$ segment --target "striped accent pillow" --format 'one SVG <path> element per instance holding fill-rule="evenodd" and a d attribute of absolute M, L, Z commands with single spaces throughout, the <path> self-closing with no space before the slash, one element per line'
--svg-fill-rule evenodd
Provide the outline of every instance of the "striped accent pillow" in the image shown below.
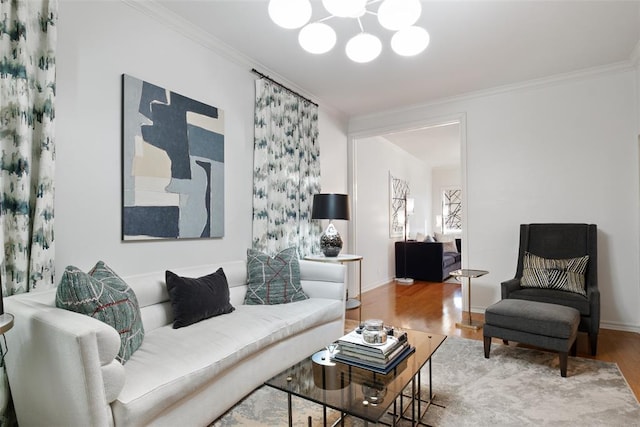
<path fill-rule="evenodd" d="M 244 304 L 249 305 L 272 305 L 304 300 L 308 299 L 301 286 L 297 248 L 291 247 L 280 252 L 273 257 L 259 251 L 248 249 L 247 254 L 247 263 L 248 287 Z"/>
<path fill-rule="evenodd" d="M 585 274 L 589 258 L 588 254 L 580 258 L 562 259 L 548 259 L 537 256 L 526 251 L 523 261 L 523 275 L 521 281 L 521 286 L 533 288 L 547 288 L 577 293 L 586 296 L 585 285 Z"/>
<path fill-rule="evenodd" d="M 141 345 L 144 337 L 144 331 L 138 302 L 134 291 L 114 272 L 104 262 L 99 261 L 92 270 L 86 273 L 73 266 L 68 266 L 65 270 L 57 289 L 56 298 L 56 307 L 65 309 L 87 315 L 97 319 L 113 327 L 120 335 L 121 345 L 116 359 L 124 364 Z"/>

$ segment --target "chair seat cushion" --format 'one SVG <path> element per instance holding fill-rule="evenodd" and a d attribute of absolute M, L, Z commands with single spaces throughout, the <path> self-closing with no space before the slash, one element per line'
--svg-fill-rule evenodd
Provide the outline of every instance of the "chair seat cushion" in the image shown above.
<path fill-rule="evenodd" d="M 487 308 L 485 312 L 485 322 L 490 325 L 544 336 L 560 338 L 569 338 L 575 334 L 580 320 L 580 315 L 577 309 L 560 305 L 513 299 L 504 299 Z"/>
<path fill-rule="evenodd" d="M 571 307 L 579 311 L 582 316 L 590 316 L 590 306 L 588 298 L 576 293 L 552 289 L 530 288 L 522 288 L 509 293 L 509 299 L 518 299 L 555 304 Z"/>

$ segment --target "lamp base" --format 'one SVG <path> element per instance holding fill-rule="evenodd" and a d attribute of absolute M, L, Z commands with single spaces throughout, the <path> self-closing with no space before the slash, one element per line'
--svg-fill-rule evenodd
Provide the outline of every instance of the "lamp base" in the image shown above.
<path fill-rule="evenodd" d="M 342 249 L 343 242 L 339 234 L 335 228 L 331 222 L 324 233 L 320 236 L 320 248 L 323 253 L 326 257 L 337 257 Z"/>
<path fill-rule="evenodd" d="M 398 284 L 405 285 L 410 285 L 414 284 L 414 279 L 410 278 L 396 278 L 395 280 Z"/>

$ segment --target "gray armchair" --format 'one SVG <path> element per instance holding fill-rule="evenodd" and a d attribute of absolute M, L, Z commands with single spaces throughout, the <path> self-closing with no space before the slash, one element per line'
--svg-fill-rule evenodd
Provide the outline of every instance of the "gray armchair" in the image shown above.
<path fill-rule="evenodd" d="M 589 338 L 591 354 L 596 355 L 597 343 L 600 321 L 600 294 L 597 282 L 597 226 L 593 224 L 522 224 L 520 228 L 520 239 L 517 270 L 514 278 L 501 283 L 502 299 L 512 298 L 557 304 L 572 307 L 578 310 L 581 316 L 579 330 L 587 333 Z M 589 255 L 589 259 L 585 275 L 586 297 L 576 293 L 553 289 L 533 288 L 521 287 L 520 283 L 523 272 L 523 260 L 525 252 L 529 252 L 543 258 L 560 259 L 573 258 Z"/>

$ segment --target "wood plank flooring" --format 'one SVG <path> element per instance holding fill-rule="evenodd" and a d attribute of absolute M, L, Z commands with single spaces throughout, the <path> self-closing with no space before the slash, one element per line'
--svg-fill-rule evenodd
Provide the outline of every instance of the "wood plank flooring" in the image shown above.
<path fill-rule="evenodd" d="M 410 286 L 396 284 L 392 282 L 362 294 L 361 319 L 378 318 L 384 320 L 385 324 L 446 335 L 482 340 L 482 330 L 477 331 L 456 328 L 455 323 L 461 320 L 461 297 L 460 284 L 420 282 L 416 282 Z M 578 356 L 593 359 L 616 363 L 635 394 L 636 398 L 640 401 L 640 334 L 600 328 L 597 356 L 592 357 L 589 352 L 587 335 L 581 332 L 578 337 Z M 348 310 L 346 318 L 357 322 L 359 309 Z M 473 320 L 484 321 L 484 314 L 472 313 Z"/>

